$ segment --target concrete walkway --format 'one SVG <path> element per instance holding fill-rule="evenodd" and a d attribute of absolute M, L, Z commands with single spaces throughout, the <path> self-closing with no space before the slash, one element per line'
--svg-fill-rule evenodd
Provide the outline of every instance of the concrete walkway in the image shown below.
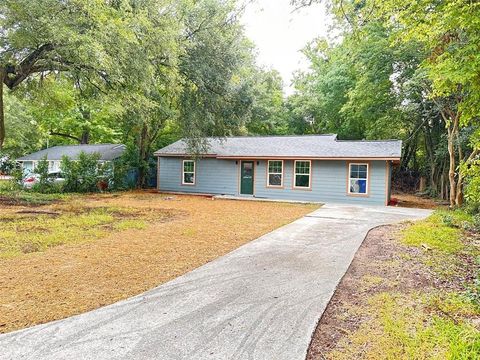
<path fill-rule="evenodd" d="M 327 205 L 309 215 L 243 246 L 229 254 L 139 296 L 77 316 L 0 336 L 0 359 L 224 359 L 303 360 L 316 324 L 369 229 L 379 225 L 428 216 L 429 211 L 414 209 L 336 205 Z"/>

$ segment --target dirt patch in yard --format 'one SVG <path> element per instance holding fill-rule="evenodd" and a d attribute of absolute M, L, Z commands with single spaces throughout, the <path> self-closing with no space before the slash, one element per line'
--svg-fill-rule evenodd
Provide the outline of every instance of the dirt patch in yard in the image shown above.
<path fill-rule="evenodd" d="M 422 196 L 414 194 L 404 193 L 396 193 L 392 195 L 392 200 L 397 201 L 398 206 L 403 207 L 413 208 L 432 209 L 438 208 L 440 206 L 447 206 L 449 205 L 448 201 L 444 201 L 436 199 L 431 198 L 427 196 Z"/>
<path fill-rule="evenodd" d="M 472 253 L 463 252 L 455 255 L 442 255 L 428 248 L 407 246 L 400 241 L 403 233 L 410 224 L 402 224 L 378 227 L 371 231 L 360 248 L 346 274 L 339 285 L 319 322 L 315 331 L 308 351 L 307 360 L 330 359 L 407 359 L 448 358 L 451 353 L 461 355 L 457 358 L 473 358 L 471 354 L 480 354 L 480 309 L 468 296 L 467 286 L 473 283 L 472 275 L 478 267 L 473 261 Z M 438 268 L 443 266 L 452 268 L 454 275 L 443 276 Z M 445 264 L 432 263 L 438 256 Z M 473 239 L 464 239 L 466 243 Z"/>
<path fill-rule="evenodd" d="M 126 216 L 135 217 L 137 213 L 148 214 L 149 220 L 146 227 L 121 229 L 96 239 L 91 239 L 87 242 L 77 242 L 50 247 L 44 250 L 26 249 L 28 253 L 9 258 L 0 259 L 0 332 L 6 332 L 62 318 L 94 309 L 137 294 L 170 280 L 206 263 L 272 230 L 288 223 L 316 209 L 318 205 L 310 205 L 224 200 L 216 200 L 200 197 L 131 192 L 123 194 L 87 196 L 80 198 L 82 206 L 106 209 L 127 209 Z M 57 203 L 35 209 L 35 211 L 58 212 L 75 211 L 75 206 L 69 203 Z M 15 212 L 29 210 L 18 206 L 9 207 L 8 211 Z M 47 214 L 30 214 L 16 214 L 26 216 L 54 217 Z"/>

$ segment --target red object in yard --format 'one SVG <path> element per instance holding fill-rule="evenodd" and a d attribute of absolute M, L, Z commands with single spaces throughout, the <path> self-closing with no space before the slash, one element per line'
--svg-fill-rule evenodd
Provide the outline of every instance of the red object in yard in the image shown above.
<path fill-rule="evenodd" d="M 34 177 L 30 177 L 30 178 L 25 179 L 25 182 L 29 182 L 28 183 L 36 181 L 35 180 L 35 178 Z"/>
<path fill-rule="evenodd" d="M 390 206 L 397 206 L 399 201 L 397 198 L 391 198 L 388 204 Z"/>
<path fill-rule="evenodd" d="M 102 190 L 102 192 L 107 190 L 108 188 L 108 182 L 104 180 L 101 180 L 97 182 L 97 187 L 101 192 Z"/>

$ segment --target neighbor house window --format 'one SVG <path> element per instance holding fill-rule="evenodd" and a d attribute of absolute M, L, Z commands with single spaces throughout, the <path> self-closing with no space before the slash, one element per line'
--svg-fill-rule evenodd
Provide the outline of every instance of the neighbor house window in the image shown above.
<path fill-rule="evenodd" d="M 194 185 L 195 183 L 195 161 L 193 160 L 184 160 L 183 163 L 182 184 L 187 185 Z"/>
<path fill-rule="evenodd" d="M 368 194 L 368 164 L 364 164 L 350 163 L 349 166 L 349 184 L 348 192 L 351 194 Z"/>
<path fill-rule="evenodd" d="M 60 169 L 60 162 L 58 161 L 49 161 L 48 164 L 48 168 L 49 172 L 58 172 Z"/>
<path fill-rule="evenodd" d="M 281 160 L 269 160 L 268 163 L 268 172 L 267 176 L 268 186 L 273 187 L 282 187 L 283 185 L 283 161 Z"/>
<path fill-rule="evenodd" d="M 304 161 L 296 160 L 294 163 L 294 188 L 310 188 L 311 180 L 311 161 Z"/>

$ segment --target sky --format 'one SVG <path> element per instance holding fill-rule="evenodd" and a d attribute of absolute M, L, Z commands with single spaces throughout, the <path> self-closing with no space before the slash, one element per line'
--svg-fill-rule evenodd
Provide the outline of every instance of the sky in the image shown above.
<path fill-rule="evenodd" d="M 300 51 L 310 41 L 319 36 L 327 36 L 328 28 L 331 23 L 323 5 L 317 4 L 295 11 L 289 0 L 252 0 L 247 6 L 242 20 L 247 36 L 255 43 L 257 50 L 257 61 L 259 65 L 279 71 L 284 81 L 284 91 L 287 96 L 293 92 L 291 84 L 295 70 L 308 70 L 308 61 Z"/>

